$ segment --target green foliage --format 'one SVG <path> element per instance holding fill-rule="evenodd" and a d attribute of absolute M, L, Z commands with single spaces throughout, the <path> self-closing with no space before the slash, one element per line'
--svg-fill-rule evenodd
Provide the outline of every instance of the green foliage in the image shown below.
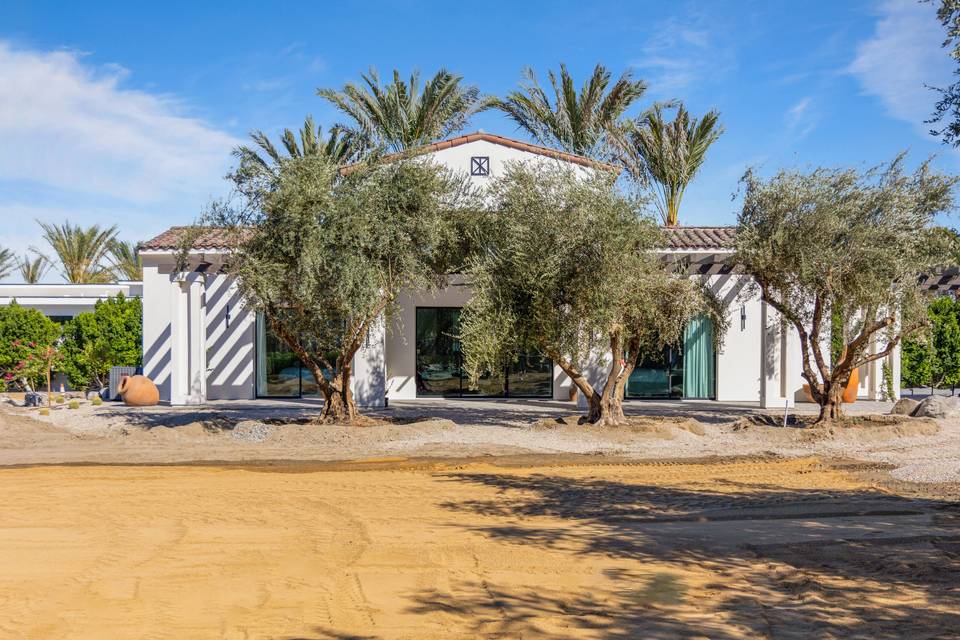
<path fill-rule="evenodd" d="M 49 416 L 50 414 L 50 409 L 48 408 L 41 408 L 39 411 L 39 415 L 44 416 Z"/>
<path fill-rule="evenodd" d="M 114 298 L 96 302 L 94 311 L 80 314 L 64 325 L 62 350 L 64 354 L 63 369 L 74 388 L 83 389 L 91 386 L 98 388 L 104 385 L 112 366 L 142 366 L 142 307 L 139 298 L 125 298 L 121 293 Z"/>
<path fill-rule="evenodd" d="M 694 285 L 687 277 L 671 277 L 651 249 L 659 242 L 660 232 L 652 220 L 641 218 L 639 203 L 622 195 L 605 175 L 583 178 L 570 170 L 549 165 L 514 165 L 484 193 L 491 209 L 482 215 L 467 271 L 475 293 L 461 314 L 461 332 L 466 370 L 474 384 L 483 371 L 496 369 L 525 352 L 541 352 L 558 363 L 591 401 L 591 420 L 601 420 L 598 392 L 580 375 L 598 352 L 612 351 L 615 361 L 608 379 L 612 385 L 628 374 L 640 350 L 678 341 L 687 319 L 706 308 Z"/>
<path fill-rule="evenodd" d="M 932 301 L 927 310 L 930 321 L 929 329 L 924 335 L 904 340 L 901 358 L 901 376 L 903 384 L 910 387 L 926 386 L 937 387 L 952 387 L 960 383 L 960 302 L 949 296 L 941 296 Z"/>
<path fill-rule="evenodd" d="M 119 278 L 134 281 L 138 281 L 142 280 L 142 262 L 140 258 L 137 245 L 133 242 L 129 242 L 113 239 L 110 243 L 109 253 L 114 270 L 114 275 Z"/>
<path fill-rule="evenodd" d="M 565 65 L 561 63 L 559 74 L 549 71 L 548 76 L 553 94 L 552 99 L 540 85 L 534 71 L 530 68 L 524 69 L 520 89 L 502 98 L 490 98 L 484 107 L 500 110 L 541 144 L 557 147 L 571 153 L 592 157 L 606 156 L 608 131 L 617 126 L 621 117 L 643 94 L 647 87 L 645 81 L 632 79 L 630 71 L 626 71 L 611 85 L 612 73 L 599 63 L 579 91 Z"/>
<path fill-rule="evenodd" d="M 889 363 L 885 361 L 881 367 L 881 376 L 882 380 L 881 395 L 881 399 L 885 401 L 893 401 L 896 397 L 896 396 L 891 367 Z"/>
<path fill-rule="evenodd" d="M 945 87 L 935 87 L 941 96 L 928 123 L 942 126 L 932 129 L 930 133 L 941 137 L 945 143 L 955 146 L 960 145 L 960 81 L 956 81 Z M 953 71 L 955 76 L 960 75 L 960 0 L 940 0 L 940 5 L 937 12 L 937 17 L 945 28 L 947 37 L 942 43 L 943 48 L 950 48 L 950 55 L 959 66 Z"/>
<path fill-rule="evenodd" d="M 103 401 L 100 395 L 94 395 L 91 401 L 91 404 L 95 406 L 99 406 L 103 404 Z"/>
<path fill-rule="evenodd" d="M 71 400 L 68 405 L 68 408 L 72 410 L 79 409 L 80 405 L 78 401 L 76 400 Z"/>
<path fill-rule="evenodd" d="M 935 216 L 953 208 L 952 192 L 958 178 L 934 173 L 926 162 L 910 175 L 904 171 L 902 155 L 889 164 L 865 171 L 818 169 L 809 173 L 783 171 L 767 181 L 749 171 L 744 178 L 745 196 L 737 232 L 735 261 L 757 282 L 765 301 L 779 311 L 800 335 L 804 375 L 817 402 L 835 411 L 839 390 L 845 385 L 852 369 L 887 356 L 904 336 L 923 329 L 927 323 L 925 294 L 916 285 L 919 273 L 932 272 L 952 257 L 932 224 Z M 823 355 L 821 335 L 836 311 L 842 323 L 838 334 L 844 336 L 844 357 L 832 362 Z M 870 348 L 875 341 L 880 343 L 876 350 Z"/>
<path fill-rule="evenodd" d="M 8 385 L 22 386 L 24 380 L 33 388 L 38 388 L 45 380 L 46 375 L 40 368 L 24 366 L 30 357 L 39 353 L 43 349 L 54 346 L 60 336 L 60 326 L 35 309 L 27 309 L 13 301 L 10 305 L 0 306 L 0 373 Z"/>
<path fill-rule="evenodd" d="M 268 179 L 275 178 L 276 174 L 283 162 L 289 159 L 321 154 L 340 166 L 359 159 L 362 151 L 362 141 L 356 140 L 346 132 L 334 129 L 325 138 L 321 127 L 315 125 L 312 116 L 306 116 L 302 129 L 295 133 L 289 129 L 285 129 L 280 141 L 285 154 L 279 150 L 264 132 L 256 131 L 249 135 L 261 152 L 246 146 L 240 146 L 234 151 L 234 155 L 239 161 L 237 173 L 246 184 L 262 174 Z"/>
<path fill-rule="evenodd" d="M 49 262 L 45 256 L 38 254 L 32 256 L 26 254 L 18 261 L 18 269 L 25 283 L 30 284 L 37 284 L 48 270 L 50 266 Z"/>
<path fill-rule="evenodd" d="M 13 252 L 6 248 L 0 247 L 0 279 L 7 277 L 13 270 L 16 263 Z"/>
<path fill-rule="evenodd" d="M 421 89 L 419 72 L 413 72 L 407 81 L 395 70 L 389 83 L 382 83 L 375 69 L 361 76 L 362 83 L 348 83 L 339 91 L 332 89 L 318 89 L 318 95 L 327 100 L 348 118 L 349 122 L 335 125 L 335 130 L 345 132 L 352 144 L 378 152 L 384 151 L 399 152 L 418 147 L 446 137 L 462 129 L 466 122 L 479 106 L 479 91 L 475 86 L 463 86 L 461 77 L 442 69 Z"/>
<path fill-rule="evenodd" d="M 103 229 L 98 225 L 93 225 L 87 228 L 71 225 L 69 221 L 61 225 L 40 222 L 43 237 L 51 247 L 57 256 L 62 276 L 67 282 L 81 284 L 111 282 L 114 274 L 105 261 L 117 232 L 116 225 Z"/>
<path fill-rule="evenodd" d="M 723 128 L 719 124 L 719 112 L 711 111 L 699 119 L 691 117 L 682 104 L 677 105 L 676 115 L 672 123 L 664 120 L 662 106 L 658 104 L 628 126 L 624 132 L 614 137 L 619 157 L 632 178 L 642 186 L 652 182 L 655 196 L 654 200 L 663 223 L 669 226 L 678 225 L 679 208 L 686 189 L 703 164 L 707 151 L 723 132 Z"/>
<path fill-rule="evenodd" d="M 65 400 L 64 396 L 60 395 L 58 395 L 54 397 L 54 401 L 58 404 L 62 404 Z"/>
<path fill-rule="evenodd" d="M 931 386 L 933 379 L 933 363 L 935 359 L 935 352 L 930 341 L 926 339 L 911 339 L 903 340 L 901 352 L 901 384 L 907 388 Z"/>
<path fill-rule="evenodd" d="M 255 309 L 264 313 L 273 330 L 283 339 L 317 378 L 324 394 L 347 394 L 352 357 L 382 313 L 388 320 L 394 312 L 394 302 L 402 288 L 432 290 L 443 282 L 457 245 L 454 226 L 455 210 L 473 201 L 463 182 L 430 163 L 405 161 L 360 168 L 341 177 L 336 163 L 321 154 L 284 161 L 271 188 L 256 196 L 253 207 L 219 208 L 211 212 L 211 223 L 236 230 L 239 247 L 231 258 L 230 271 L 237 279 L 240 292 Z M 333 375 L 325 381 L 323 371 Z"/>

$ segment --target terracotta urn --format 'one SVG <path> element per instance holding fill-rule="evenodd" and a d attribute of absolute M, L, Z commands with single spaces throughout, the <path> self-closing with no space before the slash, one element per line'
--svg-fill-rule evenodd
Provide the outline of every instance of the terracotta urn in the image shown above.
<path fill-rule="evenodd" d="M 856 402 L 859 386 L 859 370 L 855 368 L 852 371 L 842 395 L 841 402 L 847 404 Z M 811 393 L 809 384 L 802 384 L 805 396 L 809 402 L 815 402 Z"/>
<path fill-rule="evenodd" d="M 132 376 L 122 376 L 118 390 L 125 404 L 129 406 L 153 406 L 159 403 L 159 392 L 155 384 L 148 378 L 142 375 L 136 375 Z"/>

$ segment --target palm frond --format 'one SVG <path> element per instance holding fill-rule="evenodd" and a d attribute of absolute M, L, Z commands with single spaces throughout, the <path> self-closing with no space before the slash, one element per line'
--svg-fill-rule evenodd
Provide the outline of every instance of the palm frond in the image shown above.
<path fill-rule="evenodd" d="M 139 253 L 138 245 L 132 242 L 117 240 L 116 239 L 111 243 L 110 250 L 110 255 L 113 266 L 117 273 L 126 280 L 137 281 L 142 280 L 143 276 L 142 263 Z"/>
<path fill-rule="evenodd" d="M 28 284 L 38 284 L 49 269 L 50 265 L 49 260 L 42 254 L 35 253 L 33 256 L 26 254 L 19 260 L 17 266 L 23 280 Z"/>
<path fill-rule="evenodd" d="M 7 277 L 13 270 L 15 266 L 15 260 L 13 252 L 7 248 L 0 247 L 0 279 Z"/>
<path fill-rule="evenodd" d="M 503 98 L 496 98 L 485 101 L 484 108 L 500 110 L 518 126 L 541 144 L 556 147 L 568 152 L 596 158 L 605 157 L 610 128 L 617 128 L 622 115 L 646 92 L 646 82 L 635 80 L 629 70 L 625 71 L 611 87 L 612 73 L 601 65 L 596 65 L 591 75 L 578 90 L 574 80 L 565 64 L 561 64 L 558 73 L 551 70 L 547 74 L 552 98 L 541 86 L 534 71 L 529 68 L 524 69 L 519 88 Z"/>
<path fill-rule="evenodd" d="M 95 225 L 86 228 L 72 225 L 68 221 L 61 225 L 39 222 L 42 229 L 42 235 L 57 256 L 62 275 L 67 282 L 79 284 L 103 283 L 110 282 L 113 278 L 113 272 L 104 262 L 117 231 L 116 225 L 105 228 Z"/>
<path fill-rule="evenodd" d="M 394 70 L 389 82 L 382 81 L 376 70 L 371 68 L 366 74 L 361 74 L 361 84 L 348 83 L 340 90 L 325 88 L 318 89 L 318 95 L 328 101 L 346 117 L 347 122 L 336 124 L 335 129 L 346 133 L 346 139 L 358 144 L 365 152 L 386 151 L 398 152 L 424 145 L 446 137 L 463 129 L 470 117 L 483 105 L 477 87 L 463 85 L 462 77 L 441 69 L 422 87 L 419 73 L 415 71 L 405 80 L 398 70 Z"/>
<path fill-rule="evenodd" d="M 700 119 L 692 118 L 681 103 L 667 105 L 656 104 L 628 127 L 624 134 L 613 137 L 618 154 L 630 175 L 640 182 L 652 181 L 656 191 L 656 205 L 665 225 L 676 226 L 679 218 L 679 207 L 686 189 L 703 164 L 707 151 L 723 132 L 718 112 L 710 111 Z M 671 121 L 665 120 L 663 109 L 676 107 L 676 117 Z"/>

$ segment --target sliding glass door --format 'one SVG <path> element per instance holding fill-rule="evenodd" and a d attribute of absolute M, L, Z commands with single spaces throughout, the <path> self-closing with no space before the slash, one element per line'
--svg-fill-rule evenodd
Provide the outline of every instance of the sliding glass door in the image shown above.
<path fill-rule="evenodd" d="M 629 378 L 625 393 L 628 398 L 668 399 L 693 398 L 711 399 L 715 397 L 715 368 L 716 360 L 712 321 L 707 316 L 697 316 L 686 325 L 680 344 L 668 346 L 657 352 L 641 354 L 636 367 Z"/>
<path fill-rule="evenodd" d="M 283 341 L 270 329 L 262 315 L 258 313 L 256 321 L 256 350 L 255 354 L 256 376 L 256 395 L 260 397 L 289 398 L 314 397 L 320 394 L 319 386 L 310 370 L 302 366 L 300 361 Z"/>
<path fill-rule="evenodd" d="M 448 307 L 417 307 L 416 312 L 416 386 L 417 396 L 484 397 L 552 397 L 553 365 L 551 360 L 535 354 L 525 354 L 519 358 L 518 362 L 502 370 L 485 372 L 478 380 L 475 388 L 471 388 L 468 379 L 462 369 L 462 354 L 459 341 L 456 337 L 459 333 L 460 308 Z"/>

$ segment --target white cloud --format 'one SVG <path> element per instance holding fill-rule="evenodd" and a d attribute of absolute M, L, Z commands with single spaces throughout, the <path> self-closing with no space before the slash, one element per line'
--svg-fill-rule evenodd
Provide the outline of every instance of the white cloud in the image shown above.
<path fill-rule="evenodd" d="M 229 151 L 239 141 L 196 118 L 185 115 L 182 104 L 170 97 L 129 89 L 122 85 L 130 73 L 117 65 L 94 67 L 84 63 L 79 53 L 63 51 L 47 52 L 18 49 L 0 40 L 0 177 L 4 182 L 53 189 L 144 204 L 187 195 L 208 194 L 221 190 L 222 177 L 231 160 Z"/>
<path fill-rule="evenodd" d="M 803 98 L 788 109 L 784 117 L 787 135 L 794 141 L 798 141 L 811 133 L 816 126 L 816 119 L 811 107 L 812 99 L 808 96 Z"/>
<path fill-rule="evenodd" d="M 654 26 L 653 35 L 643 45 L 641 58 L 634 61 L 634 66 L 648 73 L 651 92 L 661 97 L 679 97 L 680 93 L 699 83 L 716 81 L 735 65 L 732 43 L 722 41 L 724 30 L 718 27 L 716 20 L 692 10 L 687 10 L 683 16 L 669 18 Z"/>
<path fill-rule="evenodd" d="M 925 132 L 929 128 L 922 122 L 931 115 L 937 96 L 927 85 L 942 86 L 950 82 L 952 62 L 941 45 L 945 37 L 944 29 L 937 20 L 935 3 L 921 3 L 914 0 L 888 0 L 880 5 L 878 21 L 872 37 L 859 45 L 855 59 L 847 69 L 859 79 L 865 93 L 879 98 L 890 116 L 916 124 L 919 130 Z"/>

